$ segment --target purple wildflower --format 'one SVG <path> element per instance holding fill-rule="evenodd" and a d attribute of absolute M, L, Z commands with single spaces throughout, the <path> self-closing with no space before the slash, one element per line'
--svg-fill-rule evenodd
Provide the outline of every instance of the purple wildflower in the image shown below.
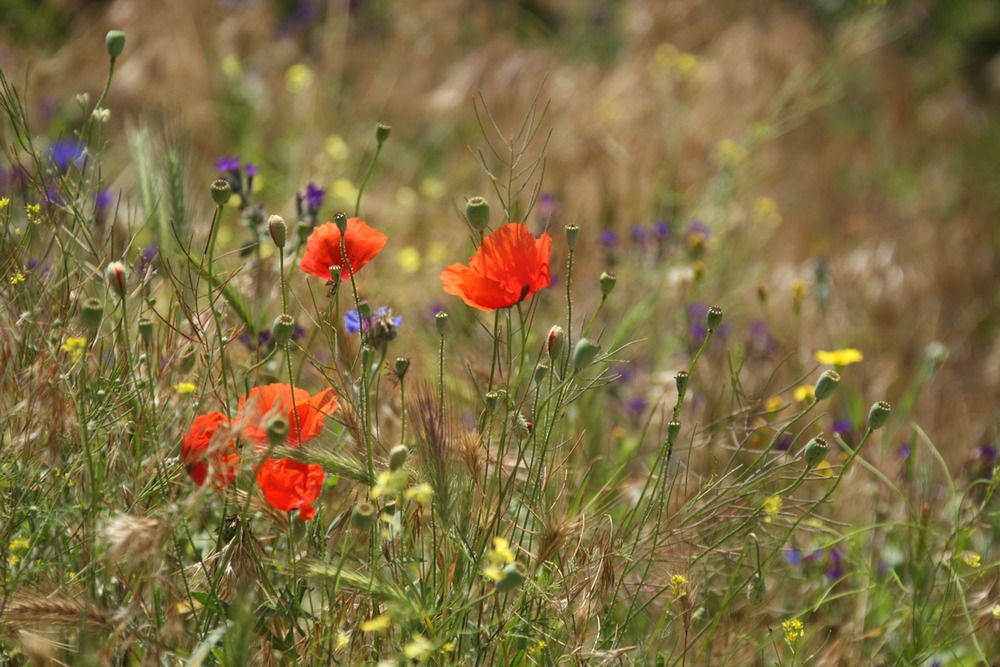
<path fill-rule="evenodd" d="M 749 328 L 749 339 L 747 345 L 748 350 L 751 355 L 761 358 L 766 358 L 772 356 L 780 347 L 779 343 L 773 334 L 770 327 L 762 320 L 759 319 L 752 322 Z"/>
<path fill-rule="evenodd" d="M 897 452 L 897 457 L 902 461 L 906 461 L 910 458 L 912 451 L 911 443 L 905 441 L 899 448 Z"/>
<path fill-rule="evenodd" d="M 665 219 L 659 219 L 653 226 L 653 236 L 660 241 L 668 239 L 671 235 L 671 228 Z"/>
<path fill-rule="evenodd" d="M 552 193 L 546 192 L 540 194 L 537 201 L 538 210 L 541 216 L 545 218 L 550 218 L 558 216 L 562 209 L 562 205 L 555 197 Z"/>
<path fill-rule="evenodd" d="M 796 566 L 800 566 L 803 561 L 802 553 L 796 549 L 789 549 L 782 552 L 782 557 L 784 561 L 790 565 Z"/>
<path fill-rule="evenodd" d="M 49 150 L 49 157 L 53 164 L 61 171 L 66 171 L 69 167 L 71 162 L 77 162 L 83 157 L 85 148 L 83 144 L 76 140 L 72 140 L 60 139 L 53 143 Z"/>
<path fill-rule="evenodd" d="M 617 234 L 612 228 L 606 228 L 599 234 L 599 243 L 607 248 L 612 248 L 617 244 L 618 238 Z"/>
<path fill-rule="evenodd" d="M 845 567 L 843 561 L 843 557 L 838 547 L 833 547 L 828 554 L 826 577 L 832 581 L 838 581 L 845 575 Z"/>
<path fill-rule="evenodd" d="M 693 220 L 690 225 L 684 237 L 685 245 L 692 249 L 699 249 L 704 247 L 707 242 L 711 237 L 711 231 L 705 224 L 698 220 Z"/>
<path fill-rule="evenodd" d="M 158 255 L 158 250 L 157 245 L 153 244 L 148 246 L 144 247 L 135 268 L 136 273 L 141 277 L 145 277 L 150 269 L 153 265 Z"/>
<path fill-rule="evenodd" d="M 257 340 L 258 346 L 264 346 L 271 340 L 272 334 L 269 329 L 264 329 L 257 334 Z"/>
<path fill-rule="evenodd" d="M 318 212 L 323 204 L 325 193 L 325 189 L 311 182 L 309 182 L 306 187 L 305 201 L 307 206 L 311 212 Z"/>
<path fill-rule="evenodd" d="M 362 318 L 356 310 L 349 311 L 344 315 L 345 330 L 351 334 L 364 331 L 372 345 L 378 347 L 386 344 L 395 338 L 397 334 L 397 330 L 401 325 L 403 320 L 402 316 L 393 316 L 392 311 L 386 307 L 379 307 L 375 312 L 367 318 Z"/>
<path fill-rule="evenodd" d="M 644 244 L 647 238 L 647 230 L 643 225 L 637 224 L 631 228 L 630 234 L 632 242 L 638 245 Z"/>
<path fill-rule="evenodd" d="M 239 157 L 227 156 L 219 158 L 215 165 L 215 169 L 218 171 L 229 172 L 239 172 L 241 161 Z"/>
<path fill-rule="evenodd" d="M 95 196 L 95 209 L 98 211 L 104 211 L 112 202 L 113 196 L 109 190 L 105 189 L 100 189 Z"/>
<path fill-rule="evenodd" d="M 248 178 L 252 178 L 254 176 L 259 172 L 259 168 L 255 165 L 253 163 L 247 162 L 245 166 L 245 171 Z"/>
<path fill-rule="evenodd" d="M 648 406 L 648 402 L 644 396 L 637 396 L 626 403 L 625 407 L 627 412 L 636 416 L 640 415 L 645 411 Z"/>

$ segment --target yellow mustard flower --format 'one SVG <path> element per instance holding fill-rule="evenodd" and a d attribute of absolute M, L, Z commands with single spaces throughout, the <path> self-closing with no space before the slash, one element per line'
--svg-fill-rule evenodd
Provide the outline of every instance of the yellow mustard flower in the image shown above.
<path fill-rule="evenodd" d="M 671 583 L 673 597 L 678 598 L 685 594 L 687 589 L 688 581 L 682 574 L 675 574 L 670 577 L 670 585 Z"/>
<path fill-rule="evenodd" d="M 831 351 L 819 350 L 815 353 L 815 358 L 819 363 L 824 364 L 838 366 L 845 366 L 862 361 L 863 355 L 858 349 L 852 348 L 844 348 Z"/>
<path fill-rule="evenodd" d="M 25 212 L 28 220 L 34 224 L 40 224 L 41 220 L 41 208 L 40 204 L 31 204 L 25 206 Z"/>
<path fill-rule="evenodd" d="M 433 489 L 429 483 L 421 483 L 410 487 L 404 491 L 404 497 L 407 501 L 411 501 L 423 507 L 430 505 L 433 494 Z"/>
<path fill-rule="evenodd" d="M 765 520 L 766 522 L 770 522 L 778 513 L 781 509 L 783 501 L 780 495 L 772 495 L 765 499 L 763 503 L 763 509 L 766 515 Z"/>
<path fill-rule="evenodd" d="M 515 559 L 515 555 L 511 549 L 509 541 L 502 537 L 494 537 L 492 549 L 487 552 L 487 557 L 491 560 L 503 564 L 507 564 L 512 563 Z"/>
<path fill-rule="evenodd" d="M 547 642 L 540 640 L 533 645 L 529 650 L 529 655 L 536 655 L 542 652 L 547 646 Z"/>
<path fill-rule="evenodd" d="M 795 388 L 793 396 L 796 402 L 803 402 L 811 400 L 814 396 L 814 392 L 815 390 L 814 385 L 801 385 Z"/>
<path fill-rule="evenodd" d="M 184 381 L 178 383 L 173 386 L 174 390 L 180 395 L 188 395 L 193 393 L 197 390 L 197 386 L 193 383 Z"/>
<path fill-rule="evenodd" d="M 970 567 L 974 569 L 981 567 L 982 563 L 982 560 L 980 555 L 974 552 L 966 551 L 961 556 L 963 562 Z"/>
<path fill-rule="evenodd" d="M 361 625 L 361 630 L 364 632 L 373 632 L 378 633 L 383 632 L 391 626 L 392 620 L 388 614 L 384 613 L 376 617 L 364 621 Z"/>
<path fill-rule="evenodd" d="M 26 279 L 23 273 L 18 272 L 10 277 L 10 284 L 15 286 L 24 283 Z"/>
<path fill-rule="evenodd" d="M 0 199 L 0 211 L 1 211 L 5 210 L 8 206 L 11 200 L 7 197 L 3 197 L 1 198 Z"/>
<path fill-rule="evenodd" d="M 61 347 L 61 349 L 70 355 L 71 362 L 76 363 L 81 359 L 87 346 L 87 339 L 83 337 L 68 337 Z"/>
<path fill-rule="evenodd" d="M 432 652 L 434 647 L 430 640 L 418 633 L 413 635 L 410 642 L 404 646 L 404 654 L 407 659 L 411 660 L 422 661 L 429 657 Z"/>
<path fill-rule="evenodd" d="M 790 646 L 796 643 L 800 638 L 804 637 L 804 627 L 801 621 L 795 619 L 782 621 L 782 627 L 784 631 L 784 641 Z"/>

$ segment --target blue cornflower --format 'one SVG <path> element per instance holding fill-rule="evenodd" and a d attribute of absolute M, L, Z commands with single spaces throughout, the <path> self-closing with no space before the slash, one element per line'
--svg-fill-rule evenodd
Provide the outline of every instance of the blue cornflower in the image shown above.
<path fill-rule="evenodd" d="M 348 311 L 344 316 L 345 330 L 350 334 L 358 333 L 364 329 L 370 343 L 376 347 L 386 344 L 397 336 L 397 330 L 401 325 L 403 320 L 402 316 L 393 316 L 392 311 L 386 307 L 379 307 L 369 318 L 363 319 L 356 310 Z"/>
<path fill-rule="evenodd" d="M 52 162 L 60 171 L 64 171 L 68 169 L 71 162 L 75 162 L 81 159 L 84 155 L 85 147 L 82 143 L 76 140 L 71 140 L 61 139 L 53 143 L 49 150 L 49 157 Z"/>

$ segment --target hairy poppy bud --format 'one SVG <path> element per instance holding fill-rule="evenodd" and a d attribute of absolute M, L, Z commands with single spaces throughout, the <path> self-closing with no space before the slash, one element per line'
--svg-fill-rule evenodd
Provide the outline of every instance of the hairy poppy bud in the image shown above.
<path fill-rule="evenodd" d="M 110 30 L 106 35 L 106 49 L 108 54 L 112 60 L 117 59 L 122 53 L 125 47 L 126 37 L 125 33 L 119 30 Z"/>
<path fill-rule="evenodd" d="M 486 407 L 488 412 L 492 413 L 496 410 L 498 403 L 499 397 L 496 391 L 492 391 L 485 394 L 484 399 Z"/>
<path fill-rule="evenodd" d="M 404 444 L 399 444 L 391 449 L 389 455 L 389 466 L 391 471 L 396 471 L 402 468 L 408 458 L 409 450 Z"/>
<path fill-rule="evenodd" d="M 821 374 L 816 383 L 814 389 L 814 396 L 817 401 L 824 400 L 833 394 L 839 384 L 841 378 L 839 374 L 832 370 L 826 370 Z"/>
<path fill-rule="evenodd" d="M 541 383 L 547 375 L 549 370 L 549 366 L 545 364 L 536 365 L 533 378 L 536 384 Z"/>
<path fill-rule="evenodd" d="M 276 215 L 271 215 L 268 221 L 268 228 L 270 236 L 277 247 L 283 248 L 287 240 L 287 226 L 284 219 L 280 216 Z"/>
<path fill-rule="evenodd" d="M 821 437 L 816 437 L 808 442 L 804 449 L 804 456 L 807 466 L 812 468 L 819 464 L 826 456 L 829 450 L 829 444 Z"/>
<path fill-rule="evenodd" d="M 556 360 L 560 357 L 566 338 L 564 330 L 559 325 L 555 325 L 550 330 L 547 340 L 547 352 L 550 360 Z"/>
<path fill-rule="evenodd" d="M 884 401 L 877 401 L 871 408 L 868 417 L 868 425 L 871 430 L 876 430 L 884 426 L 890 416 L 891 410 L 890 404 Z"/>
<path fill-rule="evenodd" d="M 600 350 L 600 346 L 593 343 L 586 338 L 581 338 L 576 345 L 574 350 L 572 359 L 574 370 L 578 371 L 594 362 Z"/>
<path fill-rule="evenodd" d="M 449 317 L 447 313 L 442 311 L 437 313 L 435 316 L 435 324 L 438 334 L 443 337 L 446 333 L 449 327 Z"/>
<path fill-rule="evenodd" d="M 405 377 L 410 365 L 410 360 L 407 358 L 399 357 L 395 360 L 394 369 L 397 376 L 401 381 Z"/>
<path fill-rule="evenodd" d="M 111 262 L 106 269 L 106 276 L 109 286 L 121 297 L 125 297 L 127 290 L 127 270 L 124 264 L 120 262 Z"/>
<path fill-rule="evenodd" d="M 489 222 L 490 212 L 489 204 L 485 198 L 479 196 L 475 196 L 468 200 L 466 207 L 466 212 L 467 218 L 471 226 L 477 230 L 481 230 L 488 226 Z"/>

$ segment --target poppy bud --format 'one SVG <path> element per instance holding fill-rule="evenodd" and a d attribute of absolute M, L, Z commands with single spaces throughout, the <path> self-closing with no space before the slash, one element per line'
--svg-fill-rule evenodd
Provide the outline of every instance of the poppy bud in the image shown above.
<path fill-rule="evenodd" d="M 681 425 L 680 421 L 670 421 L 667 426 L 667 440 L 672 443 L 675 442 L 680 431 Z"/>
<path fill-rule="evenodd" d="M 565 341 L 565 331 L 558 325 L 554 325 L 550 330 L 547 340 L 547 350 L 549 358 L 554 361 L 560 357 Z"/>
<path fill-rule="evenodd" d="M 347 223 L 347 218 L 346 214 L 342 212 L 339 212 L 334 215 L 333 221 L 342 235 L 346 233 Z"/>
<path fill-rule="evenodd" d="M 329 267 L 330 279 L 332 284 L 335 286 L 339 285 L 341 280 L 342 274 L 342 267 L 339 265 L 334 265 Z"/>
<path fill-rule="evenodd" d="M 141 318 L 138 322 L 138 332 L 145 345 L 149 345 L 151 342 L 153 330 L 153 322 L 148 318 Z"/>
<path fill-rule="evenodd" d="M 296 325 L 295 319 L 291 316 L 287 314 L 282 314 L 275 319 L 272 326 L 272 334 L 275 344 L 282 347 L 286 345 L 291 339 L 294 333 Z"/>
<path fill-rule="evenodd" d="M 277 247 L 283 248 L 287 240 L 287 226 L 283 218 L 277 215 L 271 215 L 268 221 L 268 228 L 270 236 Z"/>
<path fill-rule="evenodd" d="M 475 196 L 468 200 L 466 208 L 467 219 L 472 227 L 477 230 L 481 230 L 488 226 L 490 214 L 489 204 L 485 198 L 479 196 Z"/>
<path fill-rule="evenodd" d="M 407 372 L 410 365 L 410 359 L 402 357 L 398 357 L 395 361 L 394 367 L 397 377 L 401 380 L 404 378 Z"/>
<path fill-rule="evenodd" d="M 817 381 L 814 388 L 814 396 L 817 401 L 824 400 L 833 394 L 837 387 L 841 379 L 839 374 L 832 370 L 826 370 L 821 375 Z"/>
<path fill-rule="evenodd" d="M 685 397 L 690 378 L 688 371 L 680 371 L 676 374 L 675 379 L 679 400 L 681 400 Z"/>
<path fill-rule="evenodd" d="M 114 60 L 118 58 L 124 50 L 126 39 L 125 33 L 119 30 L 110 30 L 106 35 L 106 50 L 111 59 Z"/>
<path fill-rule="evenodd" d="M 379 122 L 376 126 L 376 140 L 379 145 L 383 144 L 389 137 L 393 126 L 383 122 Z"/>
<path fill-rule="evenodd" d="M 495 587 L 498 592 L 505 593 L 514 590 L 522 584 L 526 579 L 527 575 L 527 571 L 525 566 L 519 562 L 515 561 L 506 565 L 503 569 L 503 577 L 495 583 Z"/>
<path fill-rule="evenodd" d="M 600 288 L 602 296 L 606 297 L 612 292 L 615 287 L 617 279 L 616 274 L 609 272 L 602 272 L 600 279 Z"/>
<path fill-rule="evenodd" d="M 389 455 L 389 466 L 391 471 L 399 471 L 405 463 L 409 454 L 409 449 L 403 444 L 399 444 L 391 449 Z"/>
<path fill-rule="evenodd" d="M 579 233 L 579 226 L 574 224 L 566 225 L 565 230 L 567 244 L 570 249 L 574 249 L 578 239 Z"/>
<path fill-rule="evenodd" d="M 484 399 L 488 412 L 492 413 L 496 410 L 498 403 L 499 396 L 496 391 L 492 391 L 485 394 Z"/>
<path fill-rule="evenodd" d="M 438 334 L 443 337 L 448 329 L 449 321 L 449 315 L 443 311 L 437 313 L 435 316 L 435 324 Z"/>
<path fill-rule="evenodd" d="M 829 450 L 829 444 L 821 437 L 816 437 L 808 442 L 803 451 L 806 464 L 810 469 L 819 464 L 826 456 Z"/>
<path fill-rule="evenodd" d="M 103 304 L 99 299 L 91 297 L 84 301 L 81 308 L 82 314 L 82 319 L 85 326 L 89 329 L 93 331 L 99 327 L 103 314 Z"/>
<path fill-rule="evenodd" d="M 216 205 L 221 207 L 228 203 L 232 194 L 232 187 L 228 180 L 224 179 L 215 179 L 211 186 L 211 196 Z"/>
<path fill-rule="evenodd" d="M 868 417 L 868 427 L 872 430 L 876 430 L 882 427 L 887 421 L 891 412 L 891 408 L 890 404 L 884 401 L 877 401 L 871 408 Z"/>
<path fill-rule="evenodd" d="M 586 338 L 581 338 L 576 345 L 574 350 L 572 359 L 574 370 L 578 371 L 585 367 L 590 365 L 596 358 L 600 350 L 600 346 L 593 343 Z"/>
<path fill-rule="evenodd" d="M 534 380 L 536 384 L 540 384 L 544 379 L 547 375 L 549 370 L 549 366 L 545 364 L 539 364 L 535 366 L 534 376 Z"/>
<path fill-rule="evenodd" d="M 266 428 L 267 440 L 270 445 L 278 445 L 286 442 L 289 432 L 289 424 L 287 420 L 280 416 L 276 416 L 269 421 Z"/>
<path fill-rule="evenodd" d="M 711 331 L 715 331 L 721 323 L 723 318 L 724 312 L 722 308 L 717 306 L 713 306 L 709 308 L 707 315 L 707 328 Z"/>
<path fill-rule="evenodd" d="M 126 267 L 120 262 L 111 262 L 106 269 L 106 277 L 111 288 L 121 297 L 125 297 L 127 290 L 127 282 Z"/>
<path fill-rule="evenodd" d="M 364 501 L 357 504 L 353 510 L 351 519 L 354 527 L 360 530 L 369 530 L 374 526 L 376 518 L 376 507 L 368 501 Z"/>

